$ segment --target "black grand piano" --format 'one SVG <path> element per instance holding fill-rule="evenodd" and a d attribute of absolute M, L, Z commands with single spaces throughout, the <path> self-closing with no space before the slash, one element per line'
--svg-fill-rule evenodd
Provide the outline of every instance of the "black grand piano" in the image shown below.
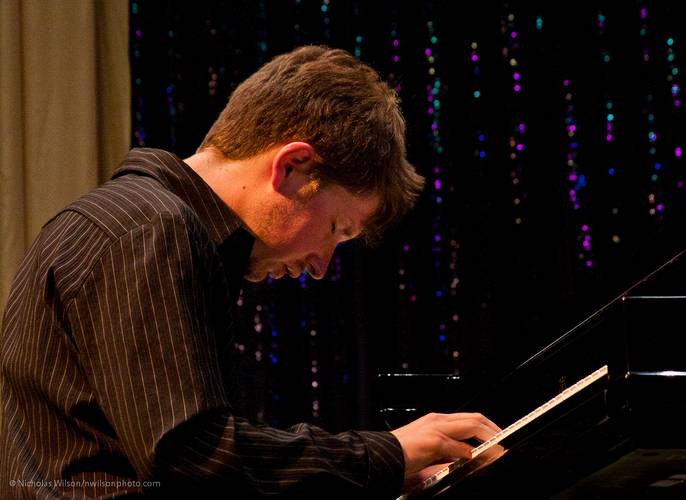
<path fill-rule="evenodd" d="M 507 452 L 487 465 L 459 468 L 408 498 L 474 499 L 507 498 L 545 499 L 686 499 L 686 258 L 681 252 L 546 347 L 522 363 L 499 383 L 486 391 L 462 397 L 464 384 L 458 376 L 433 374 L 380 374 L 378 380 L 385 398 L 380 411 L 389 428 L 395 428 L 429 411 L 480 411 L 504 427 L 516 421 L 600 367 L 608 366 L 608 374 L 553 409 L 519 429 L 501 442 Z"/>

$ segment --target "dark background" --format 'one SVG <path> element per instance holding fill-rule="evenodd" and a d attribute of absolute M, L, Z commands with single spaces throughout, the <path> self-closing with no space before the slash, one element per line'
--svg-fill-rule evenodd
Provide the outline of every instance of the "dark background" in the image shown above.
<path fill-rule="evenodd" d="M 247 1 L 223 2 L 130 2 L 134 145 L 166 148 L 184 157 L 191 156 L 237 84 L 273 56 L 303 44 L 320 43 L 349 50 L 378 70 L 393 86 L 397 86 L 408 125 L 408 157 L 427 178 L 427 188 L 416 209 L 373 250 L 352 243 L 339 249 L 326 280 L 283 280 L 243 288 L 235 356 L 240 382 L 236 399 L 249 417 L 279 427 L 306 420 L 335 431 L 353 427 L 380 428 L 377 412 L 382 399 L 375 376 L 383 372 L 454 373 L 475 386 L 486 385 L 578 323 L 684 247 L 684 156 L 677 156 L 677 146 L 686 149 L 686 132 L 680 87 L 686 57 L 685 2 L 533 2 Z M 576 186 L 578 209 L 571 207 L 568 153 L 586 184 Z M 428 114 L 427 85 L 441 105 Z M 613 113 L 613 143 L 606 142 L 607 113 Z M 513 81 L 512 58 L 516 59 L 520 82 Z M 590 249 L 582 248 L 583 235 L 590 235 Z M 470 61 L 476 42 L 478 62 Z M 577 126 L 572 138 L 565 126 Z M 665 209 L 650 213 L 660 203 Z"/>

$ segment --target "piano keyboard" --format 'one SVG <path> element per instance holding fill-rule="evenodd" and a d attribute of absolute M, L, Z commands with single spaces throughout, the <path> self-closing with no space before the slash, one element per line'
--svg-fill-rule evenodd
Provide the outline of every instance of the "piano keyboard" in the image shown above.
<path fill-rule="evenodd" d="M 416 493 L 420 492 L 432 486 L 455 470 L 463 466 L 464 464 L 477 457 L 526 425 L 544 414 L 598 380 L 608 375 L 608 366 L 605 365 L 583 378 L 528 414 L 518 420 L 472 450 L 471 459 L 460 459 L 450 464 L 426 479 L 413 491 Z M 397 500 L 405 500 L 412 497 L 412 493 L 400 496 Z"/>

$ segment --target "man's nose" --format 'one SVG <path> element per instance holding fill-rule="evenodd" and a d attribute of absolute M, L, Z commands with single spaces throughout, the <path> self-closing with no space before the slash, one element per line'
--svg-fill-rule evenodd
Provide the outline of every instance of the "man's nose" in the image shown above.
<path fill-rule="evenodd" d="M 313 257 L 312 260 L 315 265 L 315 269 L 312 269 L 312 277 L 318 280 L 324 278 L 336 247 L 335 245 L 331 247 L 324 250 Z"/>

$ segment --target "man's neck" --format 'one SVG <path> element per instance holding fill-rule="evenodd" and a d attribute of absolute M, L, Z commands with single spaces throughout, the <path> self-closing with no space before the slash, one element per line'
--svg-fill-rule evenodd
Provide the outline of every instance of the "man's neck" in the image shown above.
<path fill-rule="evenodd" d="M 229 160 L 214 149 L 204 149 L 184 160 L 210 187 L 226 205 L 234 211 L 246 224 L 250 224 L 251 210 L 250 206 L 254 209 L 261 185 L 264 180 L 264 154 L 245 160 Z"/>

